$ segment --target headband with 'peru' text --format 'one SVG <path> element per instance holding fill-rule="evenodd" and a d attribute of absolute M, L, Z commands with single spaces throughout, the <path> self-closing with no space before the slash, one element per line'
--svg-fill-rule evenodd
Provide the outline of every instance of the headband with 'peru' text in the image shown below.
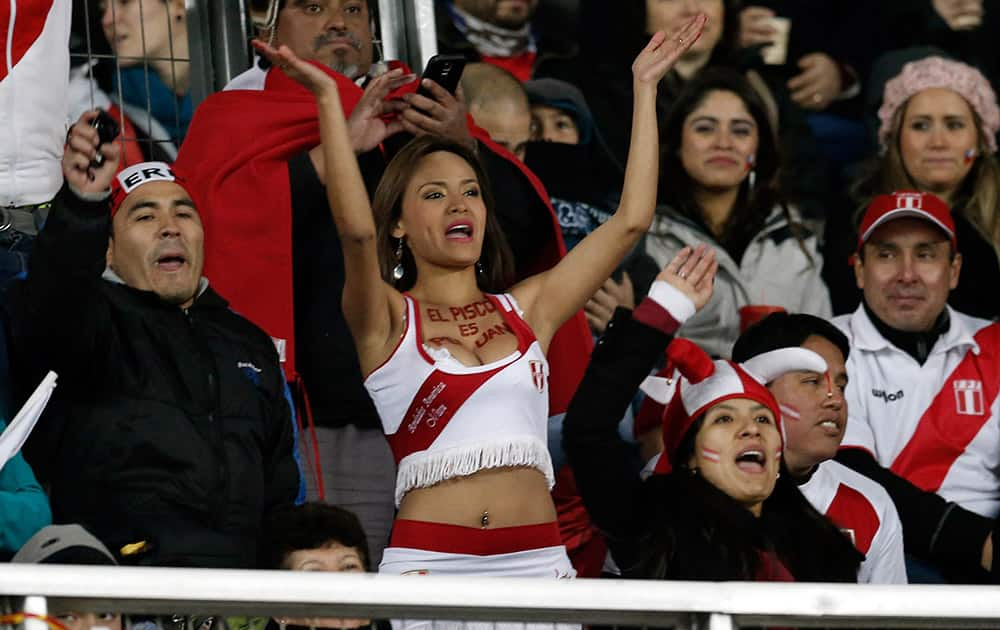
<path fill-rule="evenodd" d="M 132 192 L 143 185 L 154 182 L 171 182 L 176 183 L 184 187 L 184 181 L 174 173 L 170 166 L 163 162 L 143 162 L 124 169 L 118 174 L 112 184 L 111 209 L 113 217 L 127 196 Z"/>

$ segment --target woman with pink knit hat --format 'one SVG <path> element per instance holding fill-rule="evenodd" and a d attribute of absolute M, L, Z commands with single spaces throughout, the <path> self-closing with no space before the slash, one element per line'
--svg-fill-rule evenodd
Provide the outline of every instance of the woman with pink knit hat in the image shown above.
<path fill-rule="evenodd" d="M 962 274 L 958 285 L 949 298 L 949 303 L 960 312 L 989 319 L 1000 317 L 1000 293 L 982 290 L 982 286 L 991 286 L 1000 275 L 1000 168 L 996 156 L 1000 114 L 995 93 L 981 71 L 963 63 L 936 55 L 905 64 L 899 74 L 886 83 L 881 107 L 878 111 L 880 154 L 855 188 L 861 208 L 865 208 L 872 197 L 897 190 L 914 189 L 933 193 L 950 204 L 956 224 L 958 247 L 963 257 Z"/>
<path fill-rule="evenodd" d="M 780 477 L 782 441 L 780 406 L 764 385 L 789 371 L 827 372 L 827 365 L 819 355 L 801 348 L 787 348 L 762 354 L 744 364 L 711 359 L 696 344 L 672 337 L 681 324 L 709 301 L 717 265 L 713 250 L 701 245 L 682 250 L 658 276 L 648 295 L 630 316 L 623 308 L 618 311 L 595 349 L 590 365 L 564 419 L 563 442 L 582 497 L 593 521 L 607 536 L 612 556 L 624 577 L 672 579 L 770 581 L 855 581 L 861 557 L 846 536 L 810 507 L 788 476 Z M 652 475 L 643 480 L 641 461 L 618 434 L 618 422 L 640 384 L 648 396 L 664 405 L 662 425 L 664 447 Z M 669 378 L 647 377 L 648 372 L 666 347 Z"/>

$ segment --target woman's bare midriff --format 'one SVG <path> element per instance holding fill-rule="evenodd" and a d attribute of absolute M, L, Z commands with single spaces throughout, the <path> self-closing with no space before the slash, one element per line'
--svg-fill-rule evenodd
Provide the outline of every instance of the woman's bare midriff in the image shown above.
<path fill-rule="evenodd" d="M 468 476 L 447 480 L 430 487 L 411 490 L 403 497 L 397 518 L 481 528 L 512 527 L 552 522 L 556 520 L 556 514 L 545 476 L 535 468 L 523 467 L 508 467 L 483 470 Z"/>

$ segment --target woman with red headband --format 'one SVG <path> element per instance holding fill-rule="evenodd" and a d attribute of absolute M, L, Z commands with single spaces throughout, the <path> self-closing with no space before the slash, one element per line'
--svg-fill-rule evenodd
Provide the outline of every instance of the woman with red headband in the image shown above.
<path fill-rule="evenodd" d="M 380 572 L 569 577 L 575 574 L 562 547 L 550 492 L 554 479 L 546 442 L 548 407 L 546 349 L 561 324 L 583 306 L 648 228 L 655 208 L 658 155 L 655 101 L 658 81 L 701 33 L 706 17 L 699 15 L 671 37 L 656 33 L 633 63 L 635 99 L 633 135 L 621 204 L 614 216 L 575 247 L 560 263 L 509 288 L 510 255 L 492 209 L 487 183 L 477 157 L 465 148 L 437 138 L 417 137 L 390 162 L 370 206 L 351 146 L 337 88 L 328 74 L 296 57 L 288 48 L 257 47 L 276 65 L 316 95 L 325 162 L 328 199 L 345 255 L 344 313 L 357 347 L 362 371 L 398 464 L 396 495 L 399 511 Z M 401 124 L 377 101 L 369 112 L 371 126 L 388 125 L 390 131 Z M 375 80 L 388 82 L 400 75 L 391 72 Z"/>
<path fill-rule="evenodd" d="M 667 579 L 776 581 L 855 581 L 861 557 L 845 535 L 812 509 L 793 483 L 779 478 L 782 444 L 781 411 L 765 384 L 790 370 L 827 371 L 820 355 L 801 348 L 787 348 L 765 353 L 744 364 L 712 359 L 687 339 L 670 340 L 680 325 L 709 301 L 716 264 L 712 252 L 700 244 L 696 249 L 686 248 L 660 273 L 649 293 L 631 316 L 620 309 L 596 351 L 564 421 L 563 442 L 582 497 L 596 525 L 606 533 L 613 558 L 624 576 Z M 650 477 L 642 480 L 641 463 L 618 433 L 618 422 L 641 382 L 646 394 L 664 406 L 662 424 L 664 448 Z M 667 378 L 645 377 L 665 346 L 668 360 Z"/>

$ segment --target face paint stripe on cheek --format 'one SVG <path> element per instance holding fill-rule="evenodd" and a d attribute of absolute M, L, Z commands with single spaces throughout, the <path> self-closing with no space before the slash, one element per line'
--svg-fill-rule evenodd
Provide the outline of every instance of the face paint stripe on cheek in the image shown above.
<path fill-rule="evenodd" d="M 706 460 L 714 462 L 721 462 L 721 457 L 720 453 L 704 446 L 701 450 L 702 455 Z"/>
<path fill-rule="evenodd" d="M 801 417 L 800 412 L 794 407 L 787 404 L 783 403 L 779 405 L 779 407 L 783 419 L 793 421 L 799 421 Z"/>

